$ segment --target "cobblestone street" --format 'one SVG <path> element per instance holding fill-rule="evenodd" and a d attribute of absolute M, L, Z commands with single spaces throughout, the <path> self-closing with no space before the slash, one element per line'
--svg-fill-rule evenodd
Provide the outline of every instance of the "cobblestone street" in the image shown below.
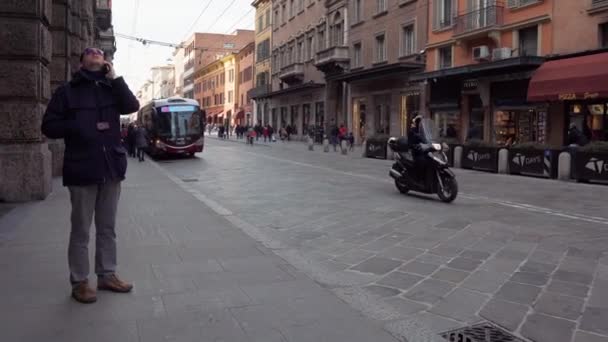
<path fill-rule="evenodd" d="M 608 195 L 606 187 L 455 170 L 463 193 L 451 206 L 430 197 L 399 195 L 387 175 L 390 162 L 361 158 L 356 154 L 323 153 L 318 146 L 312 153 L 300 142 L 251 146 L 208 138 L 206 149 L 198 158 L 131 163 L 119 214 L 119 262 L 121 275 L 135 283 L 134 295 L 100 294 L 99 303 L 83 307 L 68 298 L 66 247 L 69 224 L 67 191 L 56 181 L 53 195 L 45 201 L 17 206 L 0 218 L 0 269 L 5 276 L 2 286 L 0 324 L 5 341 L 79 341 L 168 341 L 441 341 L 437 333 L 488 320 L 529 341 L 608 342 L 608 220 L 598 200 Z"/>
<path fill-rule="evenodd" d="M 268 246 L 285 259 L 370 317 L 384 321 L 388 330 L 416 341 L 423 331 L 435 333 L 487 319 L 522 337 L 537 341 L 603 341 L 607 339 L 608 301 L 608 222 L 600 199 L 608 195 L 607 187 L 456 170 L 462 194 L 453 205 L 446 205 L 433 198 L 399 195 L 386 174 L 391 162 L 360 158 L 358 154 L 323 153 L 318 145 L 313 153 L 300 143 L 280 143 L 254 147 L 209 139 L 208 147 L 201 159 L 164 162 L 162 166 L 192 190 L 202 194 L 242 220 L 246 231 Z"/>

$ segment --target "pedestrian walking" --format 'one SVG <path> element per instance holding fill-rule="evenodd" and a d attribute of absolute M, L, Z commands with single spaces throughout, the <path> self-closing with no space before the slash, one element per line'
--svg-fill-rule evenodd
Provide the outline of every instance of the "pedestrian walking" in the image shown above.
<path fill-rule="evenodd" d="M 353 134 L 351 131 L 347 136 L 347 140 L 349 148 L 349 151 L 353 151 L 354 149 L 354 143 L 355 139 Z"/>
<path fill-rule="evenodd" d="M 264 126 L 262 134 L 263 134 L 263 138 L 264 142 L 268 142 L 267 141 L 269 137 L 269 126 L 267 125 L 265 126 Z"/>
<path fill-rule="evenodd" d="M 47 107 L 41 127 L 43 134 L 52 139 L 65 139 L 65 153 L 63 171 L 63 184 L 69 188 L 72 209 L 71 214 L 71 229 L 68 251 L 68 260 L 70 273 L 71 295 L 77 301 L 83 303 L 92 303 L 97 300 L 96 291 L 88 284 L 89 270 L 89 253 L 88 248 L 90 227 L 94 216 L 96 232 L 95 272 L 98 278 L 97 289 L 123 293 L 130 292 L 133 286 L 117 277 L 117 262 L 115 222 L 122 181 L 125 177 L 127 166 L 126 150 L 120 145 L 120 115 L 136 112 L 140 105 L 122 77 L 117 77 L 112 64 L 104 60 L 104 52 L 97 48 L 86 48 L 80 56 L 80 70 L 75 73 L 71 81 L 56 90 Z"/>
<path fill-rule="evenodd" d="M 139 126 L 136 132 L 136 141 L 137 155 L 139 162 L 141 162 L 145 161 L 144 154 L 145 156 L 145 150 L 147 149 L 148 145 L 148 134 L 146 129 L 142 126 Z"/>
<path fill-rule="evenodd" d="M 334 150 L 334 152 L 337 152 L 338 137 L 339 135 L 339 129 L 337 125 L 333 124 L 330 130 L 330 142 L 333 146 Z"/>
<path fill-rule="evenodd" d="M 128 152 L 130 157 L 134 158 L 136 157 L 135 148 L 135 126 L 134 124 L 130 124 L 128 128 L 127 138 L 128 144 Z"/>
<path fill-rule="evenodd" d="M 276 142 L 275 133 L 275 131 L 272 125 L 268 124 L 268 132 L 269 138 L 271 142 Z"/>

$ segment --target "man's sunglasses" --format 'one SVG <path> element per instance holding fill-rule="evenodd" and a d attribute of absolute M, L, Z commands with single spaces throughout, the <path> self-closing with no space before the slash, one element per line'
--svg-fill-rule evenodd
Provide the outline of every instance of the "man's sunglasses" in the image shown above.
<path fill-rule="evenodd" d="M 102 50 L 95 48 L 86 48 L 83 53 L 86 55 L 99 55 L 104 56 L 104 52 Z"/>

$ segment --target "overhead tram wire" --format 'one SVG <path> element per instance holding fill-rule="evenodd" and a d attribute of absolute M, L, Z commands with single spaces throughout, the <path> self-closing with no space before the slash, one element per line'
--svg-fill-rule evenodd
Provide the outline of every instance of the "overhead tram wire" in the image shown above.
<path fill-rule="evenodd" d="M 186 47 L 184 43 L 178 44 L 172 43 L 153 40 L 145 38 L 132 36 L 119 33 L 115 33 L 116 37 L 130 40 L 139 42 L 145 45 L 155 45 L 176 48 L 184 48 Z M 198 48 L 194 48 L 202 51 L 225 51 L 225 49 L 219 48 L 213 48 L 209 47 L 203 48 Z"/>
<path fill-rule="evenodd" d="M 198 22 L 202 16 L 206 11 L 214 0 L 210 0 L 200 13 L 196 19 L 189 28 L 184 35 L 184 38 L 181 40 L 183 40 L 187 39 L 190 32 L 195 26 Z"/>
<path fill-rule="evenodd" d="M 233 29 L 246 17 L 256 8 L 252 7 L 252 8 L 234 23 L 226 32 L 226 34 L 230 34 Z"/>
<path fill-rule="evenodd" d="M 208 32 L 226 13 L 234 4 L 236 1 L 237 0 L 233 0 L 224 10 L 215 20 L 204 32 Z"/>

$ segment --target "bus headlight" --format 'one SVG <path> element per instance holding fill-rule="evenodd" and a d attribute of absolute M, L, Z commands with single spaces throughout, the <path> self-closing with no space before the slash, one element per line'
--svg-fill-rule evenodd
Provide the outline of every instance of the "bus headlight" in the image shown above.
<path fill-rule="evenodd" d="M 198 139 L 194 144 L 197 146 L 203 146 L 204 144 L 204 138 L 202 137 Z"/>
<path fill-rule="evenodd" d="M 157 139 L 155 143 L 155 146 L 160 149 L 164 149 L 163 150 L 167 147 L 166 146 L 161 140 Z"/>

